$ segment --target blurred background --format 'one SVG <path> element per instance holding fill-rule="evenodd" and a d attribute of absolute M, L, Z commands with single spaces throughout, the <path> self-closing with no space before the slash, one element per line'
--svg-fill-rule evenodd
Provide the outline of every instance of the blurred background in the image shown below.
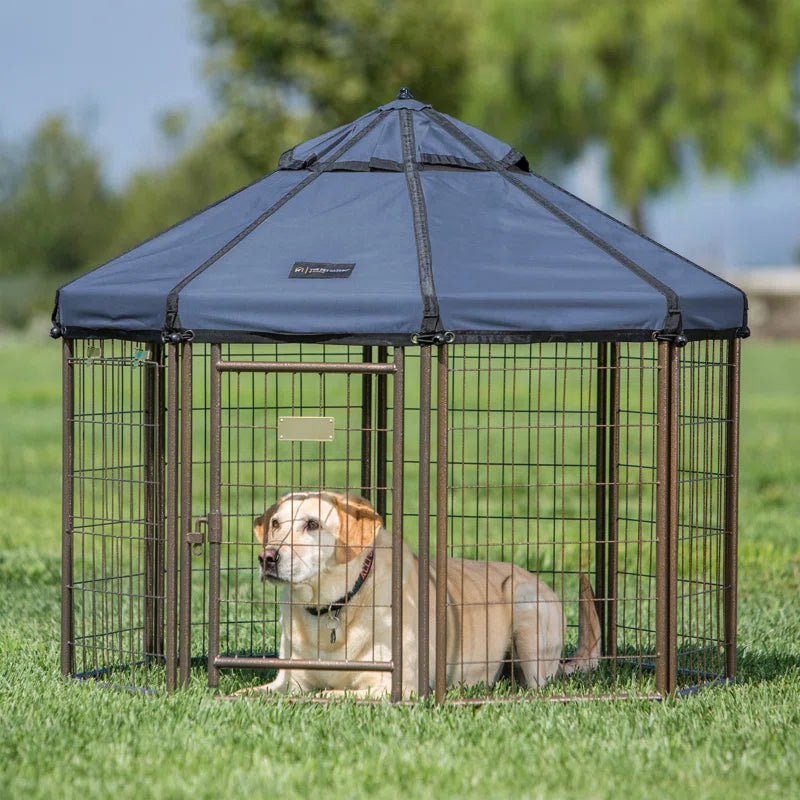
<path fill-rule="evenodd" d="M 760 335 L 800 336 L 800 0 L 611 0 L 592 4 L 579 0 L 139 0 L 4 0 L 0 7 L 0 332 L 30 329 L 44 336 L 56 287 L 273 169 L 281 152 L 304 139 L 352 119 L 393 98 L 401 85 L 442 111 L 485 129 L 527 154 L 531 168 L 708 269 L 730 277 L 750 293 L 752 325 Z"/>

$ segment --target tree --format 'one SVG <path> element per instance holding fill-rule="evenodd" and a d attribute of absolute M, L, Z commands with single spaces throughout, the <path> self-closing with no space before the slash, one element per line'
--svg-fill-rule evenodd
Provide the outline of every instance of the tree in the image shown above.
<path fill-rule="evenodd" d="M 680 180 L 687 148 L 694 148 L 704 168 L 742 179 L 761 160 L 788 161 L 798 157 L 798 66 L 800 62 L 800 2 L 796 0 L 673 0 L 615 0 L 592 4 L 577 0 L 492 0 L 493 10 L 480 33 L 484 58 L 476 65 L 476 84 L 482 88 L 472 94 L 471 116 L 512 138 L 534 159 L 548 153 L 569 157 L 594 141 L 605 145 L 608 177 L 617 200 L 628 209 L 634 226 L 644 229 L 644 201 Z"/>
<path fill-rule="evenodd" d="M 467 85 L 469 11 L 455 0 L 386 2 L 370 0 L 196 0 L 206 41 L 210 46 L 209 73 L 224 110 L 230 139 L 238 153 L 263 172 L 275 167 L 273 144 L 280 139 L 284 150 L 307 136 L 343 124 L 394 97 L 402 86 L 409 86 L 417 96 L 445 109 L 457 109 Z"/>
<path fill-rule="evenodd" d="M 218 200 L 259 175 L 226 146 L 228 131 L 212 124 L 194 139 L 185 140 L 187 120 L 169 111 L 162 119 L 162 134 L 175 143 L 174 160 L 165 166 L 139 170 L 128 179 L 119 196 L 119 220 L 108 248 L 109 257 L 122 252 Z M 279 151 L 273 151 L 276 159 Z"/>
<path fill-rule="evenodd" d="M 417 96 L 488 130 L 524 151 L 534 166 L 571 160 L 592 144 L 601 143 L 605 149 L 609 182 L 618 201 L 627 208 L 635 226 L 644 228 L 644 202 L 681 179 L 687 148 L 694 148 L 703 167 L 741 178 L 760 161 L 797 158 L 797 74 L 800 45 L 800 0 L 611 0 L 594 4 L 579 0 L 476 0 L 470 5 L 448 0 L 432 3 L 421 0 L 196 0 L 212 55 L 209 67 L 237 149 L 265 171 L 275 165 L 264 160 L 261 143 L 291 123 L 301 139 L 303 125 L 318 132 L 346 121 L 385 101 L 402 85 L 409 85 Z"/>
<path fill-rule="evenodd" d="M 101 160 L 85 136 L 76 131 L 65 117 L 58 116 L 45 118 L 27 143 L 5 147 L 0 162 L 0 277 L 4 286 L 0 296 L 0 325 L 23 327 L 34 311 L 47 312 L 52 308 L 52 299 L 56 286 L 76 273 L 95 264 L 110 240 L 116 221 L 116 199 L 103 178 Z"/>
<path fill-rule="evenodd" d="M 103 181 L 101 160 L 82 136 L 74 131 L 65 117 L 53 116 L 43 121 L 29 142 L 14 155 L 7 159 L 0 188 L 0 273 L 19 275 L 28 272 L 48 272 L 65 276 L 89 265 L 111 237 L 116 212 L 113 194 Z"/>

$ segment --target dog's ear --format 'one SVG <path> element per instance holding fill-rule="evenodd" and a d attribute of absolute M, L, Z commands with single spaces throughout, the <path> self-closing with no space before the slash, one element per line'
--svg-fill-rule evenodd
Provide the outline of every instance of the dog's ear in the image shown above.
<path fill-rule="evenodd" d="M 254 519 L 253 528 L 254 534 L 256 538 L 263 547 L 266 543 L 271 524 L 271 520 L 281 501 L 279 500 L 264 512 L 266 513 Z"/>
<path fill-rule="evenodd" d="M 377 533 L 383 522 L 380 516 L 365 499 L 354 495 L 341 495 L 336 497 L 336 504 L 340 523 L 338 536 L 341 543 L 336 550 L 336 558 L 339 563 L 345 563 L 355 558 L 372 544 Z"/>

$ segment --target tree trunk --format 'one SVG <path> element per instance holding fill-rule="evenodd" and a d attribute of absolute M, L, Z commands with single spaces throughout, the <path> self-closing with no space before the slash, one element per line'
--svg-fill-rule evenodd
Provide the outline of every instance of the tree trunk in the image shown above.
<path fill-rule="evenodd" d="M 630 209 L 631 221 L 632 227 L 642 234 L 647 236 L 643 199 L 639 198 L 632 205 Z"/>

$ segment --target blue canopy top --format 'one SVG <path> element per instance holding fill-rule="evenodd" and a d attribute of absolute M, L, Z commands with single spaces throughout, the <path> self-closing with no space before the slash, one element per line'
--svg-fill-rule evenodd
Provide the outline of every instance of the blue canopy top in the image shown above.
<path fill-rule="evenodd" d="M 73 338 L 190 339 L 207 342 L 270 340 L 402 344 L 446 338 L 464 342 L 578 340 L 646 340 L 655 336 L 701 338 L 746 334 L 746 298 L 740 290 L 529 171 L 525 156 L 508 145 L 401 92 L 401 97 L 341 127 L 296 146 L 282 155 L 277 170 L 59 289 L 54 313 L 55 333 Z"/>

